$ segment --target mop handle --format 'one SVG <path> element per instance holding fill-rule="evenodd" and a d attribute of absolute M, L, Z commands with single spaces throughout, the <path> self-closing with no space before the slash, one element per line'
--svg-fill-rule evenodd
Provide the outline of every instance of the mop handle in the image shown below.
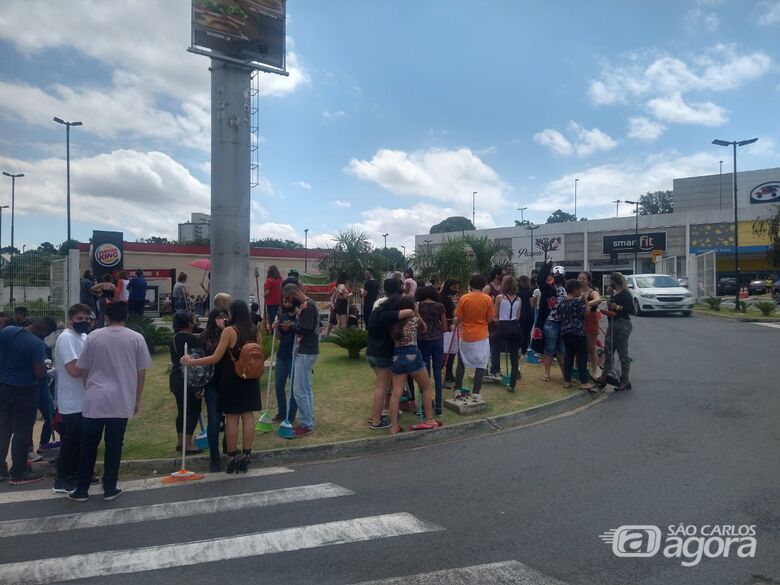
<path fill-rule="evenodd" d="M 444 362 L 443 369 L 447 369 L 446 368 L 454 341 L 458 333 L 460 325 L 458 324 L 452 334 L 446 356 Z"/>
<path fill-rule="evenodd" d="M 270 394 L 271 380 L 274 368 L 275 360 L 273 359 L 274 355 L 274 351 L 276 335 L 277 331 L 278 323 L 278 315 L 274 321 L 272 325 L 273 332 L 272 337 L 271 355 L 270 358 L 271 363 L 267 382 L 266 407 L 267 411 L 270 398 Z M 277 327 L 273 327 L 276 323 Z"/>
<path fill-rule="evenodd" d="M 286 421 L 290 423 L 289 418 L 294 388 L 295 365 L 297 354 L 297 345 L 294 340 L 292 355 L 292 360 L 290 380 L 290 392 L 287 398 L 287 404 Z"/>
<path fill-rule="evenodd" d="M 187 446 L 185 443 L 186 438 L 187 412 L 187 396 L 188 374 L 188 369 L 186 365 L 182 365 L 183 377 L 183 407 L 182 430 L 182 460 L 181 469 L 185 471 L 186 467 L 185 462 Z M 184 355 L 188 355 L 188 345 L 185 341 L 184 348 Z"/>

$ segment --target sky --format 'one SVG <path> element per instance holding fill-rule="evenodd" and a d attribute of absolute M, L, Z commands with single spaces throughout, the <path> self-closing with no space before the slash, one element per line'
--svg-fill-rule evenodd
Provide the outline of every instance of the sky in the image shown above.
<path fill-rule="evenodd" d="M 780 0 L 543 1 L 387 0 L 288 0 L 288 76 L 260 74 L 260 183 L 252 192 L 251 235 L 302 241 L 307 227 L 309 246 L 328 246 L 337 232 L 352 227 L 365 231 L 375 244 L 413 248 L 413 237 L 450 215 L 472 216 L 472 193 L 476 191 L 476 227 L 510 226 L 526 206 L 525 218 L 541 223 L 557 208 L 573 213 L 576 178 L 579 216 L 593 219 L 615 215 L 615 199 L 631 199 L 649 191 L 671 189 L 673 178 L 713 174 L 732 168 L 731 151 L 711 144 L 713 139 L 738 140 L 759 137 L 758 143 L 739 150 L 739 170 L 780 167 Z M 177 238 L 177 224 L 210 207 L 210 96 L 209 59 L 190 53 L 190 4 L 188 0 L 4 0 L 0 18 L 0 170 L 25 174 L 16 187 L 16 246 L 66 240 L 65 130 L 52 116 L 85 124 L 71 131 L 72 236 L 86 242 L 94 229 L 123 230 L 126 241 L 155 235 Z M 0 204 L 10 203 L 10 180 L 2 176 Z M 10 237 L 10 212 L 2 217 L 4 246 Z M 633 208 L 623 204 L 620 214 L 629 215 Z"/>

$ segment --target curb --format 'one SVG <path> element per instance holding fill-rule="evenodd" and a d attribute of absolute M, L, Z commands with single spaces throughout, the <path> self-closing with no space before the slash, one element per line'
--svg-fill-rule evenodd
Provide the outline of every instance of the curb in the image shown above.
<path fill-rule="evenodd" d="M 780 323 L 780 319 L 776 319 L 757 317 L 731 317 L 710 312 L 701 311 L 694 309 L 694 315 L 708 317 L 735 322 L 748 323 Z"/>
<path fill-rule="evenodd" d="M 350 458 L 439 444 L 455 440 L 482 435 L 532 424 L 570 412 L 598 401 L 586 391 L 579 391 L 567 397 L 519 411 L 478 420 L 459 423 L 428 432 L 410 432 L 399 435 L 356 439 L 334 443 L 253 452 L 253 460 L 263 466 L 272 465 L 281 466 L 299 463 L 327 461 Z M 160 459 L 123 461 L 120 466 L 120 475 L 141 476 L 166 475 L 178 469 L 180 458 Z M 189 469 L 198 472 L 209 471 L 209 457 L 198 456 L 187 459 Z"/>

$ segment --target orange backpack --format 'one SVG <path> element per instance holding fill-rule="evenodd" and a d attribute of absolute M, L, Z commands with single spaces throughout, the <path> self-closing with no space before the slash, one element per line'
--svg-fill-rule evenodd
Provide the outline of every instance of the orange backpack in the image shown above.
<path fill-rule="evenodd" d="M 235 374 L 240 378 L 244 380 L 251 379 L 260 379 L 264 373 L 265 367 L 265 360 L 262 345 L 256 342 L 249 342 L 240 347 L 239 356 L 237 360 L 233 357 L 233 353 L 229 350 L 231 359 L 233 362 Z"/>

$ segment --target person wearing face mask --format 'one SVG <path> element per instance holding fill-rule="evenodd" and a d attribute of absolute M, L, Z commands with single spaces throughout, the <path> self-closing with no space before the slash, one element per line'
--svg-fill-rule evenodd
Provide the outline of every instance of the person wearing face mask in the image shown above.
<path fill-rule="evenodd" d="M 32 441 L 32 434 L 38 402 L 38 381 L 46 376 L 46 344 L 42 341 L 57 329 L 56 321 L 49 317 L 44 317 L 25 327 L 10 325 L 0 330 L 0 480 L 8 479 L 11 486 L 27 484 L 43 480 L 45 475 L 27 471 L 27 454 Z M 12 452 L 12 468 L 8 470 L 6 462 L 9 446 Z"/>
<path fill-rule="evenodd" d="M 82 352 L 90 327 L 90 318 L 91 308 L 85 304 L 75 304 L 68 309 L 68 326 L 56 340 L 54 355 L 57 372 L 56 386 L 59 412 L 62 416 L 60 436 L 61 443 L 57 463 L 57 475 L 52 489 L 53 493 L 66 493 L 75 490 L 80 452 L 82 413 L 85 390 L 81 372 L 76 366 L 78 359 Z"/>

